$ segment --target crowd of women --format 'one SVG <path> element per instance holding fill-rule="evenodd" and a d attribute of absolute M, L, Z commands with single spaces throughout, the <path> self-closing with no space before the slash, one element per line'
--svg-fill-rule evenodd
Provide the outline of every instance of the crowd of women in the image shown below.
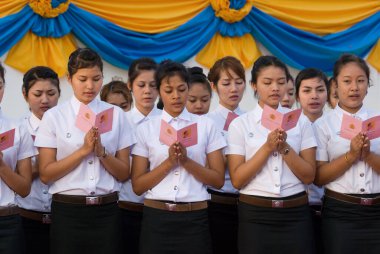
<path fill-rule="evenodd" d="M 380 138 L 369 140 L 365 132 L 360 132 L 350 140 L 340 136 L 343 115 L 347 115 L 364 120 L 380 114 L 367 109 L 362 105 L 370 84 L 368 66 L 364 60 L 354 55 L 344 54 L 336 61 L 332 78 L 328 80 L 322 71 L 312 68 L 301 70 L 295 79 L 291 76 L 285 64 L 273 56 L 260 56 L 252 67 L 250 81 L 246 80 L 244 67 L 236 58 L 227 56 L 216 61 L 206 76 L 200 67 L 187 68 L 182 64 L 168 60 L 158 63 L 148 58 L 137 59 L 132 63 L 128 72 L 128 81 L 115 80 L 103 86 L 103 63 L 98 53 L 84 47 L 73 52 L 68 61 L 68 79 L 73 91 L 72 99 L 58 104 L 60 89 L 58 75 L 48 67 L 38 66 L 26 72 L 23 79 L 22 92 L 31 114 L 20 122 L 11 120 L 0 114 L 0 142 L 13 141 L 0 151 L 0 253 L 237 253 L 380 253 Z M 303 111 L 295 127 L 286 131 L 280 128 L 268 130 L 261 121 L 264 108 L 269 107 L 281 113 L 289 113 L 296 103 Z M 85 131 L 78 123 L 83 106 L 96 115 L 111 108 L 111 131 L 103 131 L 96 124 Z M 190 145 L 177 141 L 168 144 L 162 140 L 163 123 L 178 131 L 196 124 L 195 142 Z M 248 82 L 253 90 L 257 103 L 252 111 L 244 112 L 240 104 Z M 4 68 L 0 65 L 0 102 L 3 96 L 5 81 Z M 213 90 L 219 99 L 219 105 L 209 113 Z M 331 110 L 325 112 L 327 101 Z"/>

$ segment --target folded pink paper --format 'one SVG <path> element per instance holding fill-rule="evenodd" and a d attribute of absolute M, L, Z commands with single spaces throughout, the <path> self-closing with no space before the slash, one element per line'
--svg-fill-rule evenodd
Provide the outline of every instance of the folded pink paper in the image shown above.
<path fill-rule="evenodd" d="M 0 151 L 3 151 L 13 146 L 14 145 L 15 129 L 12 129 L 10 130 L 0 134 Z"/>
<path fill-rule="evenodd" d="M 363 121 L 346 114 L 343 114 L 340 135 L 343 138 L 351 140 L 354 137 L 359 133 L 361 132 L 365 133 L 370 140 L 380 137 L 380 116 L 376 116 Z"/>
<path fill-rule="evenodd" d="M 160 142 L 161 142 L 169 146 L 178 141 L 179 142 L 184 146 L 187 147 L 193 146 L 193 145 L 197 144 L 198 137 L 197 134 L 197 124 L 195 123 L 185 127 L 178 130 L 176 130 L 169 124 L 165 121 L 161 120 L 160 132 L 160 136 L 159 138 Z"/>
<path fill-rule="evenodd" d="M 87 132 L 93 127 L 97 127 L 100 134 L 102 134 L 108 132 L 112 130 L 113 116 L 113 112 L 114 108 L 112 107 L 101 112 L 97 114 L 96 114 L 87 106 L 83 104 L 81 104 L 77 117 L 76 122 L 76 126 L 80 129 L 85 132 Z"/>
<path fill-rule="evenodd" d="M 237 116 L 237 114 L 233 112 L 229 112 L 227 116 L 223 130 L 226 131 L 228 131 L 229 126 L 233 120 L 239 116 L 238 114 Z"/>
<path fill-rule="evenodd" d="M 285 131 L 289 130 L 295 127 L 297 124 L 302 111 L 301 109 L 297 109 L 284 114 L 281 113 L 270 107 L 266 105 L 264 105 L 261 121 L 262 125 L 268 129 L 272 131 L 278 128 L 280 128 L 284 130 Z"/>

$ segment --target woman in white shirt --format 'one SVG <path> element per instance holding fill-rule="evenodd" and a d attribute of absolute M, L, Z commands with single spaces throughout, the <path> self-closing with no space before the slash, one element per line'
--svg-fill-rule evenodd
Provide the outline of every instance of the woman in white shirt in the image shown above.
<path fill-rule="evenodd" d="M 30 193 L 32 173 L 31 158 L 37 154 L 33 146 L 33 140 L 24 125 L 17 123 L 6 118 L 0 113 L 0 144 L 2 147 L 2 151 L 0 151 L 0 236 L 0 253 L 15 254 L 25 253 L 25 248 L 21 217 L 20 218 L 19 211 L 16 205 L 16 201 L 15 194 L 25 197 Z M 0 63 L 0 103 L 4 94 L 5 83 L 3 66 Z M 5 134 L 7 131 L 8 135 Z"/>
<path fill-rule="evenodd" d="M 187 110 L 191 113 L 199 115 L 203 115 L 208 113 L 210 108 L 212 92 L 210 84 L 206 76 L 203 72 L 202 68 L 198 67 L 187 68 L 190 76 L 189 79 L 189 93 L 188 100 L 186 106 Z"/>
<path fill-rule="evenodd" d="M 234 187 L 240 190 L 239 205 L 239 228 L 238 239 L 239 253 L 283 253 L 285 249 L 290 253 L 313 253 L 313 247 L 312 225 L 305 184 L 309 184 L 314 180 L 315 170 L 315 151 L 316 143 L 310 121 L 301 118 L 295 127 L 287 131 L 280 128 L 270 131 L 261 124 L 261 119 L 264 105 L 268 106 L 282 113 L 290 111 L 280 106 L 280 102 L 285 92 L 288 74 L 287 67 L 274 56 L 262 56 L 253 64 L 251 84 L 258 98 L 258 104 L 254 110 L 239 117 L 230 125 L 227 152 L 231 179 Z"/>
<path fill-rule="evenodd" d="M 52 195 L 52 205 L 51 246 L 51 253 L 117 253 L 119 249 L 118 241 L 120 232 L 119 210 L 117 205 L 119 186 L 119 181 L 124 181 L 129 177 L 130 171 L 129 159 L 130 147 L 134 142 L 134 136 L 122 110 L 96 98 L 101 88 L 103 79 L 102 66 L 102 61 L 98 54 L 90 49 L 78 49 L 71 54 L 68 64 L 68 80 L 72 87 L 74 95 L 70 100 L 47 111 L 44 115 L 36 137 L 35 144 L 39 149 L 40 177 L 43 182 L 50 184 L 49 191 Z M 101 134 L 99 129 L 85 119 L 91 118 L 91 114 L 98 114 L 106 110 L 111 110 L 111 113 L 102 117 L 107 122 L 112 120 L 112 129 Z M 84 124 L 91 125 L 85 129 Z"/>
<path fill-rule="evenodd" d="M 326 75 L 320 70 L 313 68 L 308 68 L 299 72 L 296 78 L 295 84 L 296 92 L 296 98 L 302 110 L 302 114 L 301 117 L 305 117 L 313 123 L 323 115 L 323 110 L 327 100 L 328 94 L 328 81 Z M 312 216 L 315 241 L 316 253 L 322 253 L 321 230 L 321 209 L 323 193 L 323 187 L 319 187 L 311 183 L 308 187 L 308 196 L 310 208 Z"/>
<path fill-rule="evenodd" d="M 157 88 L 154 76 L 157 66 L 156 62 L 149 58 L 141 58 L 132 62 L 128 71 L 128 81 L 127 85 L 134 95 L 135 101 L 135 105 L 132 110 L 126 113 L 127 117 L 134 129 L 135 132 L 139 126 L 153 117 L 161 114 L 162 111 L 156 108 L 155 104 L 158 94 Z M 138 254 L 139 252 L 139 244 L 144 198 L 144 194 L 140 195 L 137 195 L 133 192 L 131 179 L 129 179 L 122 183 L 121 189 L 119 195 L 119 205 L 122 216 L 122 240 L 123 253 Z"/>
<path fill-rule="evenodd" d="M 318 141 L 317 158 L 317 172 L 315 182 L 319 186 L 325 185 L 325 194 L 322 212 L 322 234 L 324 253 L 380 253 L 380 248 L 380 157 L 380 138 L 369 140 L 365 132 L 360 132 L 350 140 L 340 136 L 343 116 L 350 116 L 363 121 L 380 114 L 369 110 L 363 106 L 363 101 L 368 91 L 370 70 L 364 60 L 354 55 L 346 54 L 340 57 L 335 64 L 333 77 L 337 88 L 338 104 L 330 113 L 319 119 L 314 124 Z"/>
<path fill-rule="evenodd" d="M 26 248 L 26 253 L 50 253 L 50 242 L 49 238 L 51 218 L 50 210 L 51 202 L 51 194 L 48 193 L 49 186 L 41 182 L 39 178 L 38 165 L 38 157 L 33 157 L 32 162 L 32 185 L 30 194 L 24 198 L 16 195 L 17 203 L 20 208 L 25 236 Z M 42 66 L 38 66 L 32 68 L 25 73 L 23 79 L 22 92 L 31 112 L 29 116 L 24 118 L 24 124 L 28 130 L 33 140 L 34 139 L 44 113 L 49 109 L 57 105 L 60 94 L 59 79 L 57 73 L 48 67 Z"/>
<path fill-rule="evenodd" d="M 210 81 L 213 89 L 219 95 L 219 104 L 216 109 L 209 113 L 208 116 L 213 119 L 219 132 L 221 133 L 225 141 L 227 142 L 229 123 L 236 117 L 244 113 L 239 104 L 242 99 L 246 87 L 245 76 L 245 69 L 239 60 L 231 56 L 227 56 L 215 62 L 208 75 Z M 209 203 L 209 218 L 213 249 L 213 253 L 237 253 L 237 241 L 238 219 L 237 202 L 238 204 L 238 190 L 233 187 L 230 178 L 228 170 L 227 163 L 225 163 L 225 185 L 219 190 L 211 187 L 208 190 L 211 195 L 211 199 Z"/>
<path fill-rule="evenodd" d="M 296 100 L 295 91 L 296 89 L 293 77 L 290 75 L 289 74 L 288 81 L 286 87 L 286 91 L 284 96 L 281 101 L 281 106 L 283 107 L 290 108 L 290 110 L 293 106 Z"/>
<path fill-rule="evenodd" d="M 207 208 L 207 201 L 209 197 L 207 186 L 218 188 L 222 187 L 224 180 L 223 160 L 221 150 L 226 144 L 214 127 L 213 122 L 205 116 L 200 116 L 189 113 L 185 107 L 187 101 L 189 76 L 185 67 L 181 64 L 168 60 L 161 63 L 158 68 L 155 77 L 158 90 L 164 106 L 162 114 L 154 117 L 146 122 L 141 124 L 137 130 L 137 142 L 133 149 L 132 182 L 135 193 L 139 195 L 146 192 L 140 241 L 140 253 L 211 253 L 211 246 L 208 223 Z M 160 130 L 164 133 L 168 132 L 169 127 L 164 127 L 165 122 L 175 129 L 170 131 L 172 132 L 195 124 L 197 130 L 187 130 L 186 134 L 195 135 L 188 147 L 178 141 L 170 144 L 160 139 Z"/>

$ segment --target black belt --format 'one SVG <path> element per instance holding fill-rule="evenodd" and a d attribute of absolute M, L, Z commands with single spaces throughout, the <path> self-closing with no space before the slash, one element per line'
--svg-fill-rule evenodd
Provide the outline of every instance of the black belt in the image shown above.
<path fill-rule="evenodd" d="M 117 192 L 114 192 L 109 194 L 97 196 L 91 196 L 71 195 L 57 194 L 53 194 L 52 199 L 53 201 L 63 203 L 71 204 L 90 205 L 102 205 L 117 202 L 118 198 L 118 196 Z"/>

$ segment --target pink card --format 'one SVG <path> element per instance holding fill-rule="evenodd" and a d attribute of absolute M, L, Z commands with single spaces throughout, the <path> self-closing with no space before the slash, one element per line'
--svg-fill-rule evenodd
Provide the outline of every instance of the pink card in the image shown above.
<path fill-rule="evenodd" d="M 238 114 L 237 116 L 237 114 L 233 112 L 229 112 L 227 116 L 227 118 L 225 122 L 224 128 L 223 129 L 224 131 L 228 131 L 229 126 L 233 120 L 239 116 Z"/>
<path fill-rule="evenodd" d="M 262 125 L 268 129 L 272 131 L 278 128 L 280 128 L 284 130 L 285 131 L 289 130 L 295 127 L 296 126 L 302 111 L 301 109 L 297 109 L 284 114 L 281 113 L 270 107 L 266 105 L 265 105 L 263 109 L 263 111 L 261 121 Z"/>
<path fill-rule="evenodd" d="M 6 150 L 8 148 L 12 147 L 14 145 L 15 129 L 12 129 L 10 130 L 0 134 L 0 151 Z"/>
<path fill-rule="evenodd" d="M 370 140 L 373 139 L 380 137 L 380 116 L 376 116 L 371 118 L 364 121 L 362 121 L 351 116 L 346 114 L 344 114 L 342 120 L 340 135 L 343 138 L 351 140 L 354 137 L 359 133 L 362 132 L 366 133 L 366 134 Z"/>
<path fill-rule="evenodd" d="M 179 142 L 186 147 L 192 146 L 196 144 L 198 139 L 197 132 L 197 124 L 195 123 L 181 129 L 177 131 L 169 124 L 165 121 L 161 120 L 160 132 L 160 136 L 159 138 L 160 142 L 161 142 L 169 146 L 178 141 Z"/>
<path fill-rule="evenodd" d="M 77 117 L 76 122 L 76 126 L 84 132 L 88 132 L 92 127 L 98 127 L 99 133 L 102 134 L 112 130 L 113 116 L 113 107 L 103 111 L 96 115 L 89 107 L 83 104 L 81 104 Z"/>

